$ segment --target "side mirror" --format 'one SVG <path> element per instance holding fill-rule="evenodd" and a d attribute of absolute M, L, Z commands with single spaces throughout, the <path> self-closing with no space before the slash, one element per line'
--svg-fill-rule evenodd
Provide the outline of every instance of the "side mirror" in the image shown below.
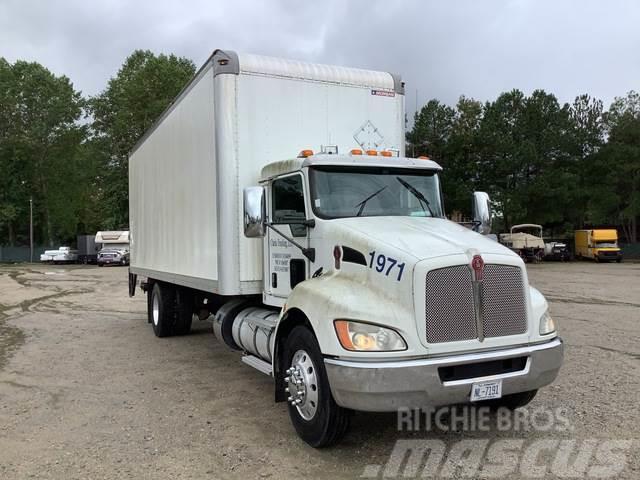
<path fill-rule="evenodd" d="M 255 186 L 257 187 L 246 187 L 243 192 L 244 226 L 244 235 L 248 238 L 255 238 L 264 237 L 265 233 L 266 210 L 265 191 L 263 187 Z"/>
<path fill-rule="evenodd" d="M 486 192 L 474 192 L 473 197 L 473 217 L 475 225 L 473 230 L 484 235 L 489 234 L 491 231 L 492 215 L 490 198 Z"/>

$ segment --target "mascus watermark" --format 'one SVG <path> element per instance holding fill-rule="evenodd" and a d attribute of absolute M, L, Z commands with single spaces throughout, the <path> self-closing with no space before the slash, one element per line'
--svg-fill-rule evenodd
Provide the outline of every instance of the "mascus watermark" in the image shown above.
<path fill-rule="evenodd" d="M 385 464 L 372 464 L 365 467 L 360 478 L 510 478 L 515 475 L 527 478 L 546 478 L 552 476 L 566 478 L 613 478 L 625 470 L 633 441 L 589 438 L 580 440 L 570 439 L 541 438 L 533 440 L 517 439 L 466 439 L 447 444 L 438 439 L 424 440 L 414 439 L 397 441 L 389 458 Z"/>
<path fill-rule="evenodd" d="M 493 409 L 488 406 L 460 405 L 435 408 L 400 408 L 397 413 L 397 430 L 402 431 L 440 431 L 444 432 L 455 431 L 471 432 L 510 431 L 520 432 L 525 431 L 547 432 L 552 431 L 561 432 L 574 430 L 570 420 L 568 410 L 563 408 L 550 409 L 545 407 L 510 409 L 503 407 Z"/>

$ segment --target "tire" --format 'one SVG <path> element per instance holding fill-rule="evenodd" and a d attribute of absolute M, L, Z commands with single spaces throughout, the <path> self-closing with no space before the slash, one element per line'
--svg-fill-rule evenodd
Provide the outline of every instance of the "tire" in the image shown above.
<path fill-rule="evenodd" d="M 152 294 L 154 283 L 150 283 L 148 290 L 146 291 L 147 305 L 147 322 L 150 324 L 154 323 L 153 322 L 152 299 Z"/>
<path fill-rule="evenodd" d="M 154 334 L 158 337 L 165 337 L 173 335 L 176 322 L 175 288 L 170 285 L 162 284 L 158 282 L 154 284 L 151 294 L 151 300 L 149 303 L 149 313 L 151 317 Z"/>
<path fill-rule="evenodd" d="M 306 443 L 315 448 L 327 447 L 340 441 L 348 429 L 350 412 L 346 409 L 337 405 L 332 396 L 321 352 L 315 336 L 307 327 L 299 326 L 293 329 L 285 340 L 283 355 L 285 370 L 296 367 L 296 373 L 289 373 L 286 378 L 284 384 L 288 386 L 289 392 L 297 390 L 299 386 L 294 387 L 296 378 L 303 381 L 301 389 L 305 392 L 303 396 L 297 396 L 303 402 L 295 406 L 290 399 L 288 405 L 289 416 L 297 433 Z M 293 397 L 292 393 L 287 393 L 289 399 Z"/>
<path fill-rule="evenodd" d="M 186 288 L 178 288 L 176 291 L 176 322 L 174 328 L 174 335 L 184 335 L 189 333 L 191 329 L 192 321 L 194 310 L 194 297 L 192 291 Z"/>
<path fill-rule="evenodd" d="M 122 258 L 120 263 L 122 266 L 126 266 L 127 264 L 127 262 L 125 258 Z"/>
<path fill-rule="evenodd" d="M 518 408 L 523 407 L 530 403 L 536 395 L 538 390 L 533 390 L 529 391 L 521 392 L 514 394 L 506 395 L 499 399 L 491 400 L 486 403 L 491 407 L 495 409 L 502 408 L 506 408 L 510 410 L 514 410 Z"/>
<path fill-rule="evenodd" d="M 104 264 L 102 263 L 98 263 L 99 268 L 100 267 L 104 267 Z"/>

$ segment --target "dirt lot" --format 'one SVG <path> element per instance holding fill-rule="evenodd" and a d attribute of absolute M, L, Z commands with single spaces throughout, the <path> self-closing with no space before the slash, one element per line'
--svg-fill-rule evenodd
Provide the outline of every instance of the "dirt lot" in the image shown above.
<path fill-rule="evenodd" d="M 640 478 L 640 410 L 640 264 L 550 263 L 529 267 L 530 282 L 546 294 L 566 342 L 566 362 L 556 383 L 542 391 L 530 406 L 549 409 L 566 408 L 570 431 L 473 432 L 398 432 L 395 415 L 357 414 L 342 446 L 326 450 L 313 450 L 300 441 L 290 425 L 285 405 L 273 403 L 272 380 L 238 361 L 240 357 L 214 341 L 208 322 L 198 322 L 190 336 L 157 340 L 146 320 L 144 297 L 127 298 L 126 269 L 66 266 L 0 266 L 0 478 L 269 478 L 356 478 L 376 473 L 374 465 L 385 465 L 398 439 L 440 439 L 450 446 L 464 438 L 547 439 L 636 439 L 626 458 L 627 466 L 621 477 Z"/>

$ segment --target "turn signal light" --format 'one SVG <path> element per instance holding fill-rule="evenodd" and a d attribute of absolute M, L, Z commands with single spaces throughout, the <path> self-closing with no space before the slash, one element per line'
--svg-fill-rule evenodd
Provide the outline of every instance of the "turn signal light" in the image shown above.
<path fill-rule="evenodd" d="M 366 153 L 367 155 L 372 156 L 377 156 L 378 154 L 379 153 L 375 150 L 367 150 Z"/>
<path fill-rule="evenodd" d="M 308 149 L 304 149 L 306 150 L 303 150 L 299 153 L 298 158 L 306 158 L 313 155 L 314 154 L 313 150 Z"/>

